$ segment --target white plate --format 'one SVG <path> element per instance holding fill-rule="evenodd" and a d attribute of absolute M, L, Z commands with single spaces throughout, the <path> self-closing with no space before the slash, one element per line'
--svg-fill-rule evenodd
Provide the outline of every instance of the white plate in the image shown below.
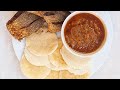
<path fill-rule="evenodd" d="M 91 75 L 93 75 L 99 68 L 100 70 L 100 68 L 105 62 L 109 60 L 110 57 L 109 56 L 110 51 L 113 37 L 113 27 L 110 15 L 108 11 L 94 11 L 94 13 L 95 13 L 102 18 L 102 19 L 106 25 L 108 32 L 108 39 L 105 45 L 102 50 L 103 51 L 100 51 L 98 55 L 94 57 L 92 57 L 92 70 L 90 71 L 92 71 Z M 18 60 L 21 60 L 22 55 L 24 50 L 25 44 L 25 40 L 23 40 L 20 42 L 16 40 L 12 37 L 12 42 L 15 53 L 18 58 Z M 61 32 L 57 33 L 60 34 L 60 33 Z"/>

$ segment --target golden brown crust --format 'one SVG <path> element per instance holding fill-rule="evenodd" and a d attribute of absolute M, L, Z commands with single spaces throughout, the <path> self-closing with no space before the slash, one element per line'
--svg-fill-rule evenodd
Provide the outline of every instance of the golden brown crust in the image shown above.
<path fill-rule="evenodd" d="M 41 28 L 39 27 L 42 27 L 43 23 L 45 22 L 44 19 L 38 16 L 27 12 L 21 11 L 19 13 L 19 11 L 13 16 L 14 17 L 10 19 L 12 20 L 9 20 L 6 26 L 7 26 L 8 30 L 14 38 L 19 39 L 17 40 L 22 40 L 23 38 L 28 36 L 32 34 L 32 33 L 37 31 Z"/>
<path fill-rule="evenodd" d="M 7 27 L 12 36 L 16 39 L 20 40 L 24 38 L 25 36 L 29 36 L 31 34 L 29 32 L 25 30 L 17 29 L 11 25 L 7 25 Z"/>

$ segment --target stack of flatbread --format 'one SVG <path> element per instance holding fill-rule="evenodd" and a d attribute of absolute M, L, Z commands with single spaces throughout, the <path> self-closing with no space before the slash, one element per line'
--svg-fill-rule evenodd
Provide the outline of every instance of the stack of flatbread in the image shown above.
<path fill-rule="evenodd" d="M 20 62 L 21 70 L 23 73 L 27 78 L 38 79 L 85 79 L 89 78 L 90 72 L 90 58 L 83 58 L 75 56 L 72 54 L 64 47 L 60 38 L 57 38 L 57 35 L 54 33 L 47 32 L 43 32 L 41 33 L 35 33 L 26 38 L 26 48 L 25 46 L 24 54 L 21 61 Z"/>

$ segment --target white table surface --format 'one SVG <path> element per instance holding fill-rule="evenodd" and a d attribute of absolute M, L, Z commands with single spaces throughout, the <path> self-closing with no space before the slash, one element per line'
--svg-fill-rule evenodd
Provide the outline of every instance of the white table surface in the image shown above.
<path fill-rule="evenodd" d="M 110 13 L 114 27 L 114 37 L 113 41 L 112 48 L 110 55 L 110 60 L 101 67 L 100 70 L 99 70 L 90 78 L 95 79 L 114 79 L 119 78 L 120 80 L 120 11 L 110 11 Z M 6 31 L 1 29 L 0 27 L 0 52 L 2 52 L 2 54 L 0 54 L 0 79 L 18 79 L 25 78 L 22 74 L 20 70 L 19 61 L 15 55 L 12 45 L 11 41 L 11 37 L 7 30 Z M 3 19 L 1 15 L 0 16 L 0 20 L 2 20 Z M 7 16 L 7 18 L 9 18 L 12 16 Z M 1 12 L 4 13 L 8 13 L 6 12 Z M 4 25 L 3 27 L 5 27 Z"/>

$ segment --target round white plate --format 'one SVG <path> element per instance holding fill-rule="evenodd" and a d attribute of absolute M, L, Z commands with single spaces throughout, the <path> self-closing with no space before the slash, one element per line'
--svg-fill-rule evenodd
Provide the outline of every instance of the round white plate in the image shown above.
<path fill-rule="evenodd" d="M 106 43 L 102 50 L 98 53 L 100 54 L 95 55 L 97 56 L 92 57 L 92 64 L 91 75 L 93 75 L 99 68 L 100 70 L 100 68 L 105 62 L 109 60 L 109 55 L 111 47 L 113 36 L 113 27 L 110 15 L 108 11 L 92 11 L 95 13 L 99 16 L 100 16 L 102 20 L 103 20 L 106 25 L 108 32 L 108 38 Z M 24 50 L 25 44 L 25 39 L 20 42 L 17 40 L 15 40 L 12 36 L 12 42 L 15 53 L 19 61 L 20 60 L 21 60 L 22 55 Z M 60 32 L 59 31 L 58 36 L 60 36 Z"/>

